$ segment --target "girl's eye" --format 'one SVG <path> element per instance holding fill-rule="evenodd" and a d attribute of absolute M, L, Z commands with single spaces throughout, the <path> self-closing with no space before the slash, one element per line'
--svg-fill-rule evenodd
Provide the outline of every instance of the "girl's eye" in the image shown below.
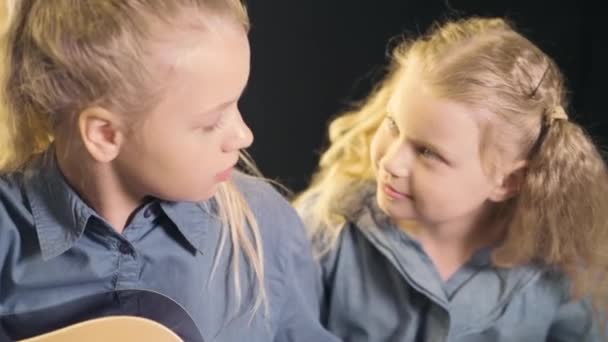
<path fill-rule="evenodd" d="M 420 155 L 421 155 L 428 158 L 435 158 L 436 156 L 436 154 L 431 150 L 427 148 L 424 147 L 420 149 Z"/>
<path fill-rule="evenodd" d="M 421 146 L 417 148 L 417 151 L 418 155 L 428 160 L 435 161 L 441 161 L 443 162 L 444 160 L 440 155 L 433 150 L 427 147 Z"/>
<path fill-rule="evenodd" d="M 398 134 L 399 133 L 399 129 L 394 119 L 389 115 L 388 114 L 385 118 L 388 129 L 392 132 L 396 134 Z"/>
<path fill-rule="evenodd" d="M 202 128 L 205 133 L 210 133 L 222 128 L 224 125 L 224 119 L 225 115 L 222 114 L 217 121 L 213 124 L 209 126 L 206 126 Z"/>

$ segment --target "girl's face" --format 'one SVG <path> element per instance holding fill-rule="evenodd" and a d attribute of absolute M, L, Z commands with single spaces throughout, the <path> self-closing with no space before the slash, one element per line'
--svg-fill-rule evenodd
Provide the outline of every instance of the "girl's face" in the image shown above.
<path fill-rule="evenodd" d="M 458 103 L 435 97 L 414 75 L 404 73 L 388 104 L 386 118 L 376 133 L 372 142 L 371 155 L 377 178 L 377 200 L 380 208 L 397 221 L 412 221 L 427 225 L 447 224 L 448 228 L 453 223 L 473 220 L 481 215 L 488 203 L 494 200 L 500 200 L 501 187 L 491 180 L 484 171 L 480 154 L 480 128 L 471 109 Z"/>
<path fill-rule="evenodd" d="M 151 71 L 166 76 L 161 82 L 166 82 L 158 105 L 139 122 L 126 137 L 116 162 L 117 169 L 129 190 L 139 194 L 149 195 L 168 200 L 199 201 L 213 197 L 219 183 L 227 180 L 239 157 L 239 150 L 250 146 L 253 140 L 252 132 L 242 119 L 237 103 L 248 81 L 250 62 L 250 52 L 246 31 L 233 21 L 212 17 L 204 31 L 193 29 L 183 29 L 165 33 L 162 39 L 154 41 L 151 46 Z"/>

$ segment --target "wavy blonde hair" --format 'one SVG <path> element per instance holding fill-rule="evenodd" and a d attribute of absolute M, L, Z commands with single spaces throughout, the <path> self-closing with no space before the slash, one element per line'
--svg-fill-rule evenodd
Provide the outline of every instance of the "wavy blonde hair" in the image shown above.
<path fill-rule="evenodd" d="M 499 167 L 501 151 L 516 149 L 520 158 L 529 160 L 526 174 L 517 196 L 499 207 L 508 223 L 506 237 L 492 255 L 495 265 L 507 267 L 531 263 L 562 272 L 570 279 L 575 296 L 591 295 L 597 307 L 608 304 L 608 176 L 605 164 L 598 150 L 580 126 L 569 120 L 546 120 L 554 108 L 568 108 L 563 77 L 554 61 L 504 20 L 496 18 L 469 18 L 450 22 L 434 27 L 427 35 L 415 40 L 405 41 L 394 49 L 391 65 L 386 77 L 360 106 L 343 114 L 331 122 L 329 129 L 330 146 L 321 156 L 318 171 L 314 174 L 310 187 L 295 199 L 296 206 L 305 207 L 311 217 L 310 232 L 322 255 L 334 246 L 347 219 L 341 205 L 343 192 L 352 191 L 358 183 L 374 181 L 373 169 L 369 151 L 372 138 L 385 116 L 387 103 L 400 76 L 413 60 L 421 71 L 422 79 L 438 96 L 465 104 L 475 109 L 484 109 L 493 114 L 483 126 L 480 152 L 488 173 Z"/>
<path fill-rule="evenodd" d="M 249 22 L 245 6 L 238 0 L 102 0 L 80 1 L 56 0 L 52 1 L 8 0 L 0 13 L 5 31 L 3 36 L 2 99 L 4 106 L 0 107 L 0 172 L 9 172 L 25 168 L 31 159 L 48 149 L 54 139 L 53 127 L 61 120 L 70 120 L 87 107 L 95 105 L 104 106 L 123 113 L 144 112 L 156 103 L 140 103 L 142 98 L 154 98 L 163 90 L 151 85 L 161 83 L 140 64 L 146 57 L 145 46 L 153 34 L 152 26 L 155 21 L 174 25 L 184 14 L 205 20 L 212 13 L 229 17 L 249 29 Z M 215 198 L 220 217 L 226 228 L 222 232 L 220 246 L 215 257 L 214 272 L 229 235 L 232 246 L 230 259 L 233 270 L 237 308 L 242 304 L 240 272 L 241 254 L 253 271 L 257 296 L 251 308 L 252 315 L 263 305 L 267 311 L 262 243 L 256 218 L 243 196 L 231 181 L 221 184 Z M 241 162 L 251 171 L 256 169 L 246 154 L 241 153 Z"/>

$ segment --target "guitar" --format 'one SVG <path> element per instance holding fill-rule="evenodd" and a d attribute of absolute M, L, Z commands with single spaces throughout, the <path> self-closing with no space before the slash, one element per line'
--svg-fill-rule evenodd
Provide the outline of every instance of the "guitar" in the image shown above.
<path fill-rule="evenodd" d="M 22 342 L 106 342 L 110 341 L 115 342 L 130 342 L 134 341 L 159 342 L 185 342 L 178 335 L 163 325 L 155 321 L 144 318 L 132 316 L 108 316 L 110 317 L 99 318 L 79 323 L 48 333 L 35 337 L 19 341 Z"/>
<path fill-rule="evenodd" d="M 0 316 L 0 341 L 41 342 L 89 342 L 105 341 L 120 342 L 124 341 L 167 342 L 204 342 L 202 335 L 193 319 L 181 305 L 165 295 L 149 290 L 134 289 L 106 292 L 80 298 L 48 308 L 19 314 Z"/>

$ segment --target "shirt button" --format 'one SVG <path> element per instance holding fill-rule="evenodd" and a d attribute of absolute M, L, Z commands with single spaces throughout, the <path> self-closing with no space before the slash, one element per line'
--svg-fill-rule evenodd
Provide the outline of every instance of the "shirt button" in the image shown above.
<path fill-rule="evenodd" d="M 122 243 L 119 245 L 119 249 L 120 253 L 125 254 L 130 254 L 132 251 L 130 246 L 126 243 Z"/>
<path fill-rule="evenodd" d="M 149 207 L 145 209 L 144 214 L 144 218 L 150 218 L 148 217 L 152 216 L 152 209 Z"/>

